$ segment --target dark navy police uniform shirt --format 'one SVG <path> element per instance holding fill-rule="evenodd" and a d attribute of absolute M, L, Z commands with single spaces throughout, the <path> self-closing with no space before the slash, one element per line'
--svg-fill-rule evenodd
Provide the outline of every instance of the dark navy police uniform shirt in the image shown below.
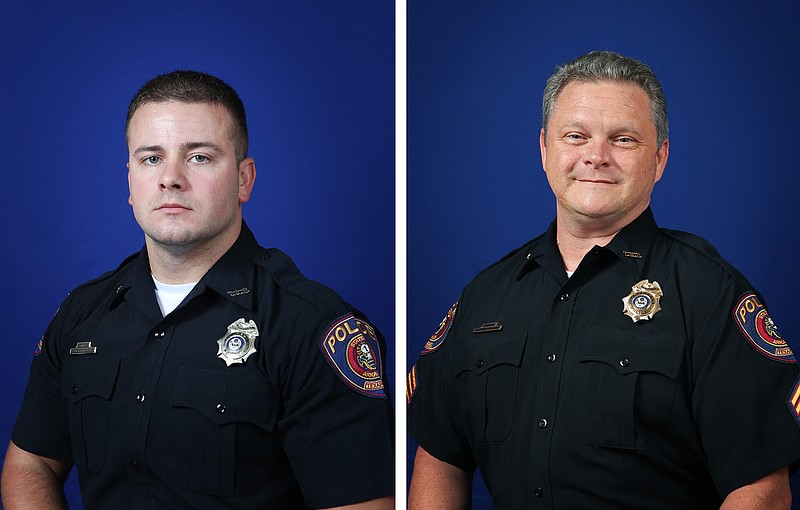
<path fill-rule="evenodd" d="M 237 242 L 207 273 L 177 309 L 163 318 L 158 305 L 145 250 L 127 260 L 116 270 L 73 291 L 56 314 L 33 362 L 27 391 L 12 437 L 20 448 L 46 457 L 75 461 L 85 507 L 150 509 L 263 508 L 283 509 L 338 506 L 389 495 L 393 492 L 392 410 L 381 381 L 382 337 L 333 291 L 303 277 L 285 253 L 260 247 L 245 225 Z M 242 363 L 234 361 L 246 335 L 234 325 L 239 319 L 256 324 L 255 350 Z M 230 350 L 223 356 L 219 339 Z"/>
<path fill-rule="evenodd" d="M 718 508 L 726 494 L 800 458 L 800 429 L 786 403 L 798 373 L 795 359 L 766 312 L 761 295 L 705 241 L 689 234 L 658 228 L 649 209 L 605 246 L 591 250 L 568 279 L 555 240 L 555 227 L 478 275 L 465 289 L 461 299 L 426 346 L 409 377 L 409 431 L 431 455 L 467 471 L 479 467 L 497 509 L 628 508 Z M 654 300 L 660 306 L 648 321 L 636 313 L 623 314 L 623 299 L 634 300 L 641 306 L 655 311 Z M 659 283 L 660 292 L 633 292 L 634 285 L 645 280 Z"/>

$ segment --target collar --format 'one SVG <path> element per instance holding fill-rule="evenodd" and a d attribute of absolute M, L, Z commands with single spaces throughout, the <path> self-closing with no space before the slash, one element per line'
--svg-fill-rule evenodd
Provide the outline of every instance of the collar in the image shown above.
<path fill-rule="evenodd" d="M 613 254 L 625 263 L 635 274 L 641 274 L 650 256 L 650 249 L 659 231 L 659 227 L 655 221 L 652 211 L 649 207 L 639 216 L 620 231 L 606 247 L 595 247 L 595 249 Z M 566 279 L 563 263 L 556 241 L 556 223 L 554 219 L 545 234 L 531 241 L 526 248 L 520 251 L 523 260 L 517 273 L 517 280 L 521 278 L 536 265 L 545 269 L 561 279 Z"/>
<path fill-rule="evenodd" d="M 243 220 L 241 231 L 238 238 L 228 251 L 212 266 L 186 298 L 186 302 L 209 289 L 251 311 L 255 308 L 255 272 L 253 268 L 253 258 L 261 249 L 251 230 Z M 122 265 L 132 264 L 131 270 L 115 290 L 116 295 L 111 304 L 112 308 L 123 298 L 130 301 L 148 315 L 159 318 L 160 310 L 155 299 L 154 284 L 151 275 L 146 246 L 137 255 Z"/>

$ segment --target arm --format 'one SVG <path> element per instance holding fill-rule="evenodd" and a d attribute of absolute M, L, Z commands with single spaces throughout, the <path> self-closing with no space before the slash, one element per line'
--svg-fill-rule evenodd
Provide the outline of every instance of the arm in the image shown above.
<path fill-rule="evenodd" d="M 47 510 L 67 509 L 63 486 L 72 466 L 69 462 L 42 457 L 28 452 L 17 447 L 14 443 L 10 442 L 7 451 L 3 468 L 1 487 L 3 508 L 7 510 L 27 509 L 32 508 Z"/>
<path fill-rule="evenodd" d="M 418 447 L 415 460 L 409 495 L 408 506 L 409 510 L 465 510 L 471 508 L 471 491 L 472 477 L 470 473 L 436 458 L 425 451 L 422 447 Z"/>
<path fill-rule="evenodd" d="M 355 504 L 327 509 L 328 510 L 394 510 L 394 496 L 388 496 L 383 498 L 375 499 Z"/>
<path fill-rule="evenodd" d="M 752 483 L 739 488 L 731 492 L 726 498 L 722 505 L 720 510 L 790 510 L 792 497 L 789 481 L 788 468 L 784 467 Z"/>

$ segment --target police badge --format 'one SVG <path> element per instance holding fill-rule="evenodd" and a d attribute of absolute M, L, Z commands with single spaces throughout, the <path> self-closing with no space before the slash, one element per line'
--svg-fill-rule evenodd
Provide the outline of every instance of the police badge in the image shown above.
<path fill-rule="evenodd" d="M 226 335 L 217 340 L 218 346 L 218 351 L 217 356 L 225 361 L 227 366 L 238 363 L 244 363 L 250 355 L 256 352 L 255 342 L 259 335 L 258 329 L 254 321 L 250 320 L 246 322 L 244 318 L 240 318 L 228 326 Z"/>
<path fill-rule="evenodd" d="M 647 280 L 643 280 L 633 286 L 630 294 L 623 298 L 623 313 L 631 318 L 635 322 L 652 319 L 655 314 L 661 310 L 660 303 L 660 299 L 663 295 L 660 285 L 655 281 L 651 283 Z"/>

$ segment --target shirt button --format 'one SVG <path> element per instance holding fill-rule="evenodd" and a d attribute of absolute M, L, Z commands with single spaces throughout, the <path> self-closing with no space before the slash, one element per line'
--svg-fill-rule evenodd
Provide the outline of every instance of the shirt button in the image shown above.
<path fill-rule="evenodd" d="M 546 419 L 540 419 L 538 423 L 538 426 L 543 429 L 547 427 L 548 423 Z"/>
<path fill-rule="evenodd" d="M 162 338 L 166 335 L 165 334 L 164 332 L 156 332 L 155 334 L 154 332 L 154 337 L 157 338 Z"/>
<path fill-rule="evenodd" d="M 136 396 L 136 401 L 140 403 L 143 403 L 145 400 L 145 396 L 144 394 L 140 394 Z"/>
<path fill-rule="evenodd" d="M 630 362 L 628 358 L 624 358 L 620 360 L 619 363 L 621 367 L 628 367 L 630 364 Z"/>
<path fill-rule="evenodd" d="M 140 467 L 138 463 L 135 459 L 132 459 L 130 462 L 130 466 L 133 470 L 138 471 L 140 470 Z"/>
<path fill-rule="evenodd" d="M 542 488 L 539 487 L 534 490 L 534 496 L 538 498 L 542 497 L 544 492 Z"/>
<path fill-rule="evenodd" d="M 216 405 L 216 410 L 218 414 L 224 414 L 226 411 L 226 406 L 224 403 L 220 403 Z"/>
<path fill-rule="evenodd" d="M 557 355 L 555 354 L 551 354 L 547 357 L 547 361 L 551 363 L 555 362 L 557 358 Z"/>
<path fill-rule="evenodd" d="M 71 391 L 72 394 L 75 395 L 76 395 L 78 391 L 78 387 L 76 386 L 72 386 Z"/>
<path fill-rule="evenodd" d="M 476 360 L 475 366 L 478 368 L 482 368 L 484 365 L 484 361 L 482 360 L 478 360 L 477 362 Z"/>
<path fill-rule="evenodd" d="M 558 298 L 562 301 L 566 301 L 569 300 L 570 297 L 568 293 L 564 293 Z"/>

